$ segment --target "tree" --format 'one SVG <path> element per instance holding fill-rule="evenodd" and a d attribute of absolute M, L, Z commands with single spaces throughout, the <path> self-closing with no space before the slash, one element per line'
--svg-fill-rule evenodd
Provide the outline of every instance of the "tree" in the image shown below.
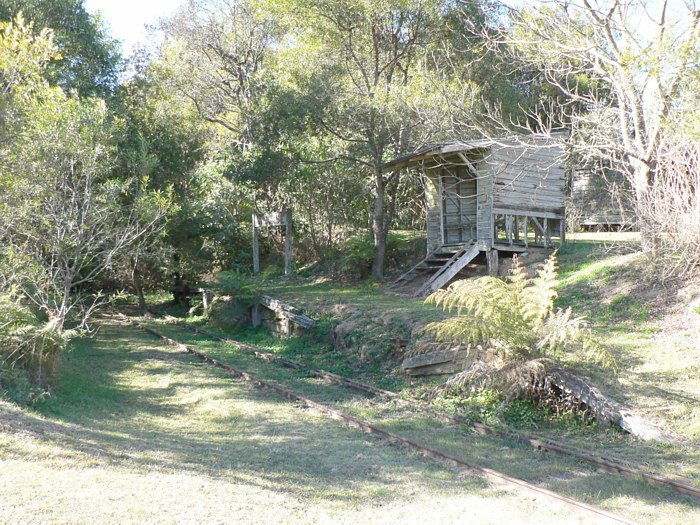
<path fill-rule="evenodd" d="M 148 288 L 172 286 L 173 280 L 193 281 L 216 268 L 228 268 L 240 262 L 241 256 L 250 250 L 242 247 L 243 242 L 249 246 L 249 235 L 241 232 L 242 216 L 250 221 L 250 188 L 232 172 L 241 156 L 232 154 L 228 139 L 230 131 L 203 118 L 187 95 L 174 86 L 182 82 L 179 64 L 174 64 L 166 48 L 163 53 L 140 65 L 138 74 L 120 88 L 112 104 L 121 121 L 116 170 L 120 177 L 130 178 L 142 173 L 148 175 L 149 188 L 171 192 L 178 206 L 170 212 L 164 236 L 129 261 L 123 261 L 121 274 L 141 278 Z M 132 279 L 135 292 L 139 289 L 136 279 Z"/>
<path fill-rule="evenodd" d="M 279 26 L 275 19 L 264 15 L 257 7 L 255 2 L 232 0 L 195 0 L 182 7 L 178 13 L 163 23 L 163 28 L 172 42 L 164 50 L 164 54 L 177 74 L 173 76 L 171 87 L 192 102 L 202 118 L 222 126 L 232 133 L 232 138 L 240 149 L 247 150 L 256 144 L 256 135 L 253 123 L 255 106 L 266 88 L 266 73 L 263 66 L 279 36 Z"/>
<path fill-rule="evenodd" d="M 116 86 L 120 59 L 117 41 L 109 36 L 103 21 L 98 17 L 87 12 L 83 4 L 84 0 L 0 0 L 0 21 L 12 21 L 19 12 L 23 13 L 24 18 L 33 22 L 33 26 L 37 34 L 45 28 L 50 28 L 54 35 L 54 42 L 60 55 L 47 66 L 46 74 L 51 82 L 60 86 L 67 92 L 74 89 L 82 96 L 96 96 L 104 98 L 110 96 Z"/>
<path fill-rule="evenodd" d="M 700 59 L 700 13 L 693 2 L 687 2 L 684 8 L 665 0 L 656 3 L 633 0 L 583 0 L 579 3 L 562 0 L 554 0 L 537 8 L 525 7 L 511 10 L 507 24 L 483 34 L 496 50 L 513 62 L 537 71 L 557 93 L 557 98 L 530 114 L 530 124 L 538 131 L 548 131 L 553 123 L 563 124 L 571 129 L 571 144 L 578 163 L 585 165 L 604 163 L 625 174 L 632 188 L 645 248 L 654 255 L 663 231 L 644 213 L 654 195 L 667 125 L 679 109 L 687 86 Z M 502 129 L 513 129 L 506 123 Z"/>
<path fill-rule="evenodd" d="M 0 274 L 4 288 L 20 290 L 24 298 L 48 316 L 51 329 L 62 333 L 66 320 L 71 319 L 83 324 L 101 302 L 102 296 L 89 288 L 96 277 L 112 264 L 116 256 L 161 228 L 167 202 L 165 195 L 145 191 L 140 180 L 118 181 L 108 178 L 111 159 L 111 129 L 105 104 L 99 99 L 84 100 L 67 94 L 59 87 L 51 87 L 44 75 L 48 61 L 57 54 L 49 32 L 43 31 L 36 37 L 32 36 L 32 29 L 19 18 L 14 23 L 0 25 L 0 78 L 4 81 L 2 99 L 2 116 L 12 118 L 13 133 L 0 144 L 0 211 L 0 237 L 4 244 L 0 256 Z"/>
<path fill-rule="evenodd" d="M 320 88 L 321 110 L 312 116 L 320 132 L 330 134 L 346 145 L 339 158 L 352 161 L 369 179 L 374 199 L 371 224 L 375 248 L 373 277 L 383 279 L 387 238 L 396 210 L 396 196 L 400 181 L 397 172 L 383 173 L 383 166 L 386 161 L 420 146 L 437 136 L 427 117 L 441 112 L 433 106 L 436 102 L 434 86 L 428 79 L 431 73 L 428 66 L 429 51 L 447 36 L 444 17 L 451 7 L 448 2 L 413 0 L 400 1 L 370 1 L 319 0 L 293 3 L 298 29 L 294 39 L 305 48 L 300 63 L 314 72 L 310 81 Z"/>

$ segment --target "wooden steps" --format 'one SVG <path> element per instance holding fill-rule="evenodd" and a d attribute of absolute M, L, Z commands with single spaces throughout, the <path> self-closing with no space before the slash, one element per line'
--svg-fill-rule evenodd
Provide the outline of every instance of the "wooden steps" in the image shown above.
<path fill-rule="evenodd" d="M 427 280 L 415 291 L 411 295 L 418 297 L 424 297 L 445 285 L 480 253 L 475 241 L 464 244 L 440 246 L 425 258 L 394 281 L 390 287 L 395 289 L 408 284 L 422 276 L 428 276 Z"/>

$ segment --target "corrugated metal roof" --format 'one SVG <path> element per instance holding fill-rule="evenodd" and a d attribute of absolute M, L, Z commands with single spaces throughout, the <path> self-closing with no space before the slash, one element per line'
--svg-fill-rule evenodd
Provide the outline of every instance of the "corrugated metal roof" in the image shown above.
<path fill-rule="evenodd" d="M 398 170 L 415 163 L 434 157 L 462 152 L 489 148 L 494 145 L 509 146 L 516 146 L 519 144 L 535 143 L 543 141 L 548 143 L 553 139 L 561 139 L 566 137 L 567 133 L 565 132 L 552 132 L 551 136 L 534 134 L 530 135 L 513 135 L 505 137 L 467 140 L 458 140 L 445 142 L 428 146 L 409 154 L 401 156 L 384 164 L 382 168 L 383 172 Z"/>
<path fill-rule="evenodd" d="M 384 164 L 382 168 L 383 172 L 399 169 L 428 158 L 443 155 L 460 152 L 488 148 L 496 142 L 491 139 L 479 139 L 467 141 L 453 141 L 436 144 L 424 147 L 417 151 L 397 158 Z"/>

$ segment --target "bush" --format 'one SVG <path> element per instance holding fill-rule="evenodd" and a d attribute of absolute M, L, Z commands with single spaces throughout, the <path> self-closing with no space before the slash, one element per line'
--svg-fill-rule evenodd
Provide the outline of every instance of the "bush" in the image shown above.
<path fill-rule="evenodd" d="M 589 360 L 599 365 L 616 370 L 616 364 L 610 351 L 594 338 L 585 318 L 574 316 L 570 307 L 564 310 L 555 307 L 558 280 L 556 252 L 541 265 L 535 278 L 530 278 L 516 256 L 509 274 L 505 279 L 488 276 L 473 280 L 456 281 L 446 289 L 435 292 L 426 300 L 457 314 L 447 319 L 427 325 L 426 329 L 439 341 L 469 345 L 483 344 L 500 359 L 490 362 L 476 361 L 470 368 L 454 376 L 433 391 L 459 392 L 471 393 L 485 387 L 502 391 L 508 401 L 523 396 L 537 397 L 551 368 L 559 366 L 565 357 Z"/>
<path fill-rule="evenodd" d="M 57 331 L 51 323 L 44 323 L 29 309 L 21 304 L 11 294 L 1 294 L 0 299 L 0 361 L 0 387 L 8 397 L 18 403 L 31 405 L 43 396 L 55 374 L 56 360 L 61 350 L 63 350 L 71 333 Z"/>
<path fill-rule="evenodd" d="M 339 260 L 337 266 L 338 271 L 345 277 L 355 279 L 363 279 L 370 276 L 375 254 L 374 242 L 371 236 L 355 236 L 350 238 L 340 245 L 338 249 L 339 255 Z M 403 235 L 395 233 L 390 233 L 387 239 L 386 257 L 387 265 L 402 258 L 397 255 L 404 249 L 408 242 Z"/>
<path fill-rule="evenodd" d="M 259 284 L 260 278 L 241 272 L 232 270 L 218 273 L 216 277 L 216 283 L 214 286 L 218 295 L 231 296 L 242 302 L 251 304 L 257 300 L 261 292 Z"/>
<path fill-rule="evenodd" d="M 248 311 L 249 304 L 241 301 L 234 297 L 228 296 L 216 296 L 213 301 L 208 315 L 209 323 L 214 326 L 219 328 L 226 329 L 237 328 L 247 323 L 249 318 Z"/>
<path fill-rule="evenodd" d="M 555 307 L 556 289 L 558 285 L 556 251 L 540 267 L 535 278 L 529 278 L 518 257 L 514 256 L 512 268 L 505 279 L 488 276 L 472 280 L 457 281 L 444 290 L 438 290 L 426 300 L 458 315 L 439 322 L 432 323 L 425 328 L 441 341 L 468 344 L 486 344 L 507 361 L 537 358 L 559 358 L 579 348 L 589 360 L 605 367 L 615 368 L 615 362 L 610 352 L 593 337 L 587 321 L 582 317 L 575 317 L 570 307 L 564 310 Z"/>
<path fill-rule="evenodd" d="M 23 368 L 0 364 L 0 395 L 8 400 L 23 406 L 32 406 L 47 395 L 47 390 L 33 383 L 27 370 Z"/>

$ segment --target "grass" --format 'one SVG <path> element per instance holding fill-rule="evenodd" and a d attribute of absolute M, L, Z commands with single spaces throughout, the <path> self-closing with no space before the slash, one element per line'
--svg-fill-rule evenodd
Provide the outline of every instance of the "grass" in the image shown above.
<path fill-rule="evenodd" d="M 589 317 L 597 337 L 613 350 L 621 370 L 617 375 L 569 360 L 569 364 L 594 380 L 604 392 L 691 447 L 659 447 L 634 442 L 618 432 L 586 427 L 569 415 L 557 418 L 554 424 L 541 414 L 530 414 L 526 409 L 520 418 L 509 417 L 485 403 L 473 400 L 451 408 L 469 417 L 516 428 L 528 429 L 528 421 L 535 421 L 539 432 L 555 439 L 569 439 L 583 448 L 600 448 L 648 464 L 668 473 L 679 472 L 700 481 L 700 459 L 697 448 L 700 443 L 700 351 L 692 325 L 667 329 L 668 321 L 673 315 L 659 311 L 659 300 L 642 277 L 645 271 L 643 261 L 634 251 L 638 239 L 633 236 L 607 233 L 574 235 L 559 251 L 561 284 L 559 290 L 558 307 L 573 306 L 575 314 Z M 437 379 L 425 383 L 397 374 L 398 359 L 386 353 L 386 339 L 399 333 L 409 334 L 417 323 L 438 319 L 444 314 L 421 301 L 385 295 L 377 285 L 365 283 L 346 287 L 328 281 L 291 280 L 267 284 L 266 292 L 305 309 L 311 316 L 320 316 L 328 326 L 328 312 L 335 312 L 336 323 L 359 311 L 366 319 L 357 326 L 352 343 L 356 350 L 334 351 L 320 338 L 312 344 L 309 339 L 277 340 L 262 332 L 239 331 L 235 336 L 288 356 L 303 358 L 308 363 L 416 395 L 430 387 Z M 356 348 L 364 344 L 377 346 L 376 362 L 360 363 Z"/>
<path fill-rule="evenodd" d="M 161 344 L 136 329 L 107 323 L 95 339 L 77 340 L 65 357 L 57 389 L 31 413 L 0 403 L 0 521 L 117 521 L 366 522 L 424 521 L 529 522 L 535 514 L 539 523 L 589 519 L 556 506 L 498 489 L 478 479 L 442 467 L 349 430 L 310 411 L 302 411 L 268 393 L 239 382 Z M 441 408 L 463 413 L 480 420 L 571 443 L 580 449 L 622 457 L 658 472 L 683 475 L 700 485 L 700 351 L 691 320 L 699 314 L 689 309 L 679 327 L 669 327 L 670 314 L 660 310 L 639 279 L 639 262 L 634 255 L 615 255 L 601 250 L 602 244 L 588 237 L 566 245 L 560 251 L 562 281 L 559 303 L 591 318 L 596 335 L 616 351 L 621 370 L 619 376 L 580 367 L 608 393 L 689 444 L 665 445 L 636 442 L 620 432 L 561 417 L 555 421 L 521 401 L 501 411 L 486 391 L 468 400 L 441 400 Z M 265 363 L 240 351 L 173 326 L 159 325 L 159 329 L 196 345 L 213 356 L 428 445 L 625 515 L 640 522 L 689 523 L 700 521 L 700 507 L 693 501 L 639 480 L 601 473 L 565 458 L 545 457 L 528 448 L 483 436 L 321 382 L 298 372 Z M 297 279 L 264 282 L 264 291 L 300 307 L 321 320 L 315 333 L 305 338 L 275 339 L 261 329 L 236 331 L 235 337 L 303 362 L 416 395 L 432 384 L 394 374 L 398 361 L 385 340 L 407 334 L 426 321 L 438 319 L 444 314 L 421 301 L 383 295 L 381 287 L 366 283 L 348 287 L 326 281 Z M 326 336 L 335 323 L 363 319 L 346 333 L 349 346 L 332 346 Z M 367 347 L 367 359 L 358 363 L 358 345 Z"/>
<path fill-rule="evenodd" d="M 296 371 L 270 365 L 232 347 L 204 339 L 176 326 L 160 324 L 159 330 L 179 339 L 198 346 L 203 351 L 221 360 L 243 368 L 260 378 L 276 382 L 321 402 L 330 404 L 345 412 L 367 420 L 385 429 L 399 433 L 417 441 L 491 468 L 528 480 L 578 499 L 617 511 L 631 512 L 624 505 L 634 506 L 633 519 L 658 522 L 693 519 L 700 508 L 686 499 L 638 481 L 597 473 L 591 467 L 566 458 L 544 457 L 532 449 L 493 438 L 471 434 L 463 428 L 443 424 L 430 418 L 401 409 L 390 403 L 384 403 L 354 394 L 337 386 L 327 385 Z M 505 416 L 521 424 L 528 419 L 534 427 L 540 426 L 539 413 L 526 403 L 516 403 L 506 410 Z M 684 457 L 679 454 L 673 459 L 668 450 L 655 466 L 664 463 L 671 471 L 700 459 L 698 455 Z M 602 444 L 625 441 L 621 434 L 591 430 L 595 442 Z M 569 427 L 581 433 L 581 426 L 577 424 Z"/>
<path fill-rule="evenodd" d="M 588 518 L 560 505 L 489 485 L 481 479 L 440 466 L 346 428 L 311 411 L 303 411 L 269 393 L 224 376 L 222 372 L 163 345 L 139 330 L 107 323 L 95 339 L 76 340 L 63 365 L 61 379 L 50 400 L 31 413 L 0 402 L 0 522 L 146 522 L 337 523 L 418 521 L 457 522 L 467 517 L 479 522 L 521 522 L 536 514 L 542 523 L 582 522 Z M 417 426 L 421 433 L 443 432 L 426 422 Z M 347 398 L 343 401 L 368 412 L 362 399 Z M 676 504 L 682 519 L 690 509 L 683 502 Z M 466 437 L 463 449 L 475 438 Z M 641 502 L 651 512 L 651 505 Z"/>
<path fill-rule="evenodd" d="M 699 323 L 679 305 L 671 307 L 675 299 L 673 287 L 667 290 L 660 284 L 655 285 L 642 258 L 636 253 L 620 255 L 606 251 L 604 243 L 587 240 L 566 244 L 561 251 L 561 266 L 560 307 L 572 306 L 577 314 L 587 316 L 592 323 L 595 335 L 615 352 L 621 372 L 615 377 L 592 370 L 585 370 L 602 386 L 603 390 L 679 439 L 700 446 L 700 366 Z"/>
<path fill-rule="evenodd" d="M 600 385 L 606 393 L 683 441 L 700 445 L 700 352 L 692 318 L 686 327 L 668 329 L 667 315 L 659 311 L 659 302 L 648 285 L 649 277 L 643 261 L 634 251 L 639 239 L 631 234 L 588 234 L 570 235 L 571 240 L 559 250 L 560 278 L 558 306 L 565 308 L 571 306 L 576 315 L 584 315 L 591 321 L 595 335 L 614 352 L 621 370 L 618 376 L 596 368 L 579 364 L 573 356 L 566 362 Z M 260 331 L 245 330 L 235 333 L 235 337 L 263 346 L 291 357 L 302 357 L 310 364 L 375 383 L 382 387 L 420 393 L 434 384 L 436 379 L 422 383 L 398 373 L 400 356 L 393 354 L 391 339 L 409 339 L 415 331 L 428 322 L 441 319 L 446 314 L 420 300 L 386 295 L 382 287 L 369 281 L 345 286 L 326 279 L 295 279 L 260 282 L 262 291 L 299 307 L 321 322 L 314 337 L 297 340 L 277 340 Z M 329 337 L 332 327 L 340 323 L 344 330 L 336 332 L 336 343 L 331 345 Z"/>

